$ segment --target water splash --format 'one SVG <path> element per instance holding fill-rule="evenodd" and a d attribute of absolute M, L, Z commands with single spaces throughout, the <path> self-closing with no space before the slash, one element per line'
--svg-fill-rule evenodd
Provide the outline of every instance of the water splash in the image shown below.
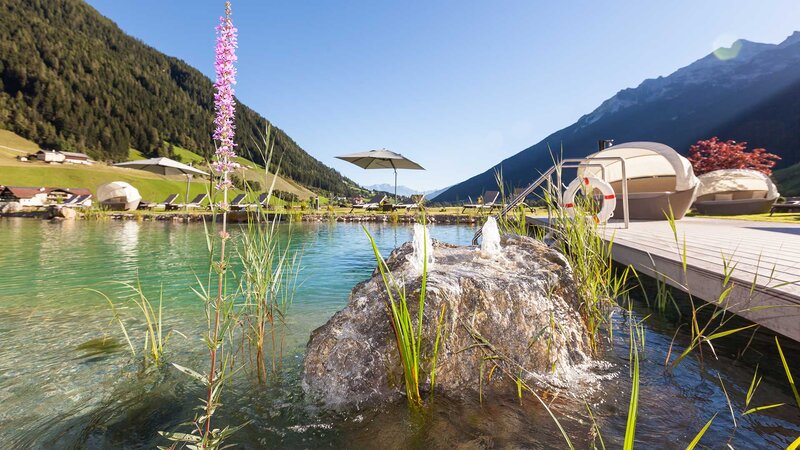
<path fill-rule="evenodd" d="M 492 257 L 499 255 L 501 250 L 500 243 L 500 235 L 496 220 L 494 217 L 490 216 L 482 227 L 482 234 L 481 249 L 487 256 Z"/>
<path fill-rule="evenodd" d="M 413 227 L 413 240 L 412 244 L 413 250 L 410 261 L 416 273 L 421 274 L 425 268 L 423 263 L 426 256 L 427 256 L 427 271 L 430 272 L 434 263 L 434 259 L 432 243 L 430 235 L 425 226 L 416 222 Z"/>

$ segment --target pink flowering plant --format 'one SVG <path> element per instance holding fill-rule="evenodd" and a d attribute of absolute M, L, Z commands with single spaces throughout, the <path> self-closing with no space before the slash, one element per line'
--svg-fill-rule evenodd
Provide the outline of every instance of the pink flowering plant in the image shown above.
<path fill-rule="evenodd" d="M 190 433 L 172 432 L 161 432 L 165 437 L 173 442 L 171 449 L 183 444 L 200 449 L 215 449 L 220 447 L 225 439 L 241 427 L 217 429 L 212 427 L 212 417 L 218 406 L 223 384 L 230 375 L 224 345 L 226 333 L 230 332 L 235 319 L 233 298 L 226 294 L 228 263 L 226 256 L 226 243 L 231 237 L 227 229 L 228 190 L 232 188 L 231 175 L 239 166 L 235 161 L 235 111 L 234 86 L 236 82 L 236 70 L 237 28 L 233 26 L 230 1 L 225 3 L 225 15 L 220 18 L 220 24 L 216 27 L 215 72 L 215 129 L 213 136 L 216 146 L 214 161 L 210 164 L 215 176 L 214 188 L 222 199 L 216 206 L 221 213 L 221 230 L 215 235 L 207 232 L 207 247 L 210 255 L 211 267 L 206 285 L 202 285 L 194 291 L 205 301 L 208 332 L 203 338 L 209 350 L 210 366 L 208 373 L 204 375 L 188 368 L 173 364 L 179 370 L 190 376 L 206 387 L 206 398 L 202 401 L 201 412 L 192 421 L 185 424 L 193 427 Z M 214 255 L 215 250 L 219 252 L 218 257 Z M 217 238 L 220 245 L 214 245 Z"/>

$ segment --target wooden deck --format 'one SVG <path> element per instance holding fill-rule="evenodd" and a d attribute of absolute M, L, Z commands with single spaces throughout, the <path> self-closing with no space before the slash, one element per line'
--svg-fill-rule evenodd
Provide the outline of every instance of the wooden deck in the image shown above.
<path fill-rule="evenodd" d="M 726 270 L 735 286 L 724 301 L 728 310 L 796 341 L 800 341 L 800 224 L 697 218 L 685 218 L 676 222 L 678 243 L 668 221 L 632 221 L 626 230 L 621 222 L 612 221 L 603 228 L 603 235 L 606 240 L 613 239 L 612 254 L 614 260 L 620 264 L 633 265 L 636 270 L 650 276 L 664 279 L 669 284 L 707 302 L 716 302 L 724 290 L 723 286 Z M 547 223 L 547 217 L 529 217 L 528 222 L 533 225 Z M 686 271 L 683 270 L 682 256 L 684 245 L 686 250 Z"/>

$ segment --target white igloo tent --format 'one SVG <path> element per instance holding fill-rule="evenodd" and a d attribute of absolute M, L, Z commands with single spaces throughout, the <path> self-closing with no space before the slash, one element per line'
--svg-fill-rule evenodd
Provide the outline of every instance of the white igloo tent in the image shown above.
<path fill-rule="evenodd" d="M 603 179 L 610 183 L 618 199 L 613 217 L 623 219 L 622 184 L 622 163 L 618 160 L 596 159 L 603 157 L 613 157 L 622 158 L 625 162 L 625 176 L 627 183 L 629 210 L 629 218 L 643 220 L 666 220 L 671 209 L 675 219 L 681 219 L 689 209 L 694 199 L 699 182 L 689 161 L 667 145 L 654 142 L 631 142 L 615 145 L 587 157 L 591 162 L 592 166 L 579 167 L 578 172 L 579 177 L 589 176 Z"/>
<path fill-rule="evenodd" d="M 747 169 L 724 169 L 710 172 L 699 176 L 700 184 L 694 206 L 697 211 L 703 214 L 714 215 L 728 215 L 757 214 L 769 212 L 779 195 L 777 188 L 769 176 L 761 172 Z"/>
<path fill-rule="evenodd" d="M 130 184 L 120 181 L 114 181 L 97 187 L 97 201 L 106 209 L 118 211 L 129 211 L 136 210 L 142 198 L 138 190 Z"/>

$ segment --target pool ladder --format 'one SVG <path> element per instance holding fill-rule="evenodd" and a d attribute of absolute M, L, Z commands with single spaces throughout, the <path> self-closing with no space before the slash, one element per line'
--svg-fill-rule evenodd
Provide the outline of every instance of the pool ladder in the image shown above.
<path fill-rule="evenodd" d="M 622 192 L 623 211 L 624 221 L 624 228 L 627 229 L 629 225 L 628 191 L 625 161 L 622 157 L 595 157 L 590 159 L 586 158 L 574 158 L 562 160 L 542 174 L 533 182 L 507 204 L 503 208 L 494 218 L 499 221 L 504 217 L 518 205 L 524 202 L 525 199 L 544 183 L 547 182 L 548 186 L 552 186 L 552 176 L 556 174 L 557 200 L 559 205 L 563 204 L 563 192 L 562 173 L 564 169 L 592 167 L 599 167 L 601 171 L 601 176 L 604 181 L 606 178 L 606 165 L 594 163 L 597 161 L 606 161 L 619 162 L 621 166 Z M 480 227 L 476 232 L 472 240 L 472 245 L 477 245 L 479 240 L 482 235 L 482 230 Z M 548 209 L 548 223 L 550 222 L 549 211 Z"/>

